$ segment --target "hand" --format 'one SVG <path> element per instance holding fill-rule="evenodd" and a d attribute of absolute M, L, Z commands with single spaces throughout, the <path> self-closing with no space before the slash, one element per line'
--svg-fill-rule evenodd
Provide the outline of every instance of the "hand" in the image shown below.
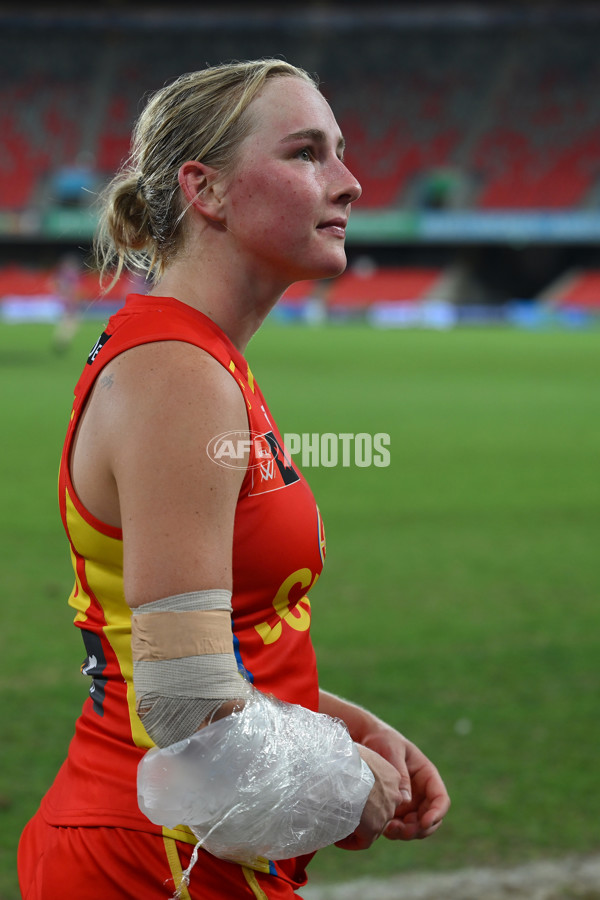
<path fill-rule="evenodd" d="M 382 723 L 379 727 L 366 735 L 362 742 L 365 746 L 375 751 L 397 769 L 403 781 L 409 781 L 411 797 L 397 804 L 394 813 L 381 833 L 390 840 L 403 840 L 422 839 L 432 834 L 439 828 L 450 806 L 450 799 L 437 769 L 415 745 L 394 729 Z"/>
<path fill-rule="evenodd" d="M 443 782 L 436 768 L 418 748 L 397 731 L 366 710 L 321 689 L 319 708 L 321 712 L 344 720 L 363 757 L 375 775 L 375 784 L 366 803 L 359 826 L 354 833 L 336 844 L 345 849 L 361 849 L 369 846 L 381 834 L 391 840 L 408 840 L 425 838 L 437 830 L 450 806 L 450 800 Z"/>
<path fill-rule="evenodd" d="M 410 794 L 410 780 L 407 772 L 403 778 L 395 767 L 378 753 L 364 746 L 357 744 L 361 758 L 368 764 L 375 778 L 375 782 L 368 797 L 358 826 L 353 833 L 340 841 L 336 842 L 336 846 L 348 850 L 358 850 L 367 849 L 384 831 L 389 823 L 394 820 L 396 811 Z"/>

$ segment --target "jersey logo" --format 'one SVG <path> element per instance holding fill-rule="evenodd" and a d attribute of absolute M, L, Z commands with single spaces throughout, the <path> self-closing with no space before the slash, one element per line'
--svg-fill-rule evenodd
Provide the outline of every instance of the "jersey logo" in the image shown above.
<path fill-rule="evenodd" d="M 87 365 L 92 365 L 101 349 L 109 339 L 112 335 L 103 332 L 94 345 L 88 356 L 87 361 Z"/>
<path fill-rule="evenodd" d="M 272 602 L 273 612 L 267 621 L 255 626 L 256 630 L 266 646 L 275 643 L 282 637 L 284 625 L 295 631 L 309 631 L 311 619 L 311 607 L 307 591 L 313 588 L 319 576 L 308 568 L 302 568 L 289 575 L 280 586 Z"/>
<path fill-rule="evenodd" d="M 266 462 L 261 462 L 260 465 L 261 481 L 268 481 L 272 480 L 275 476 L 275 464 L 273 459 L 271 459 Z"/>
<path fill-rule="evenodd" d="M 323 521 L 320 512 L 319 508 L 317 507 L 318 538 L 319 540 L 319 550 L 322 566 L 325 562 L 326 552 L 326 540 L 325 529 Z"/>
<path fill-rule="evenodd" d="M 300 480 L 300 476 L 293 467 L 291 459 L 286 453 L 283 447 L 279 442 L 273 431 L 269 431 L 261 436 L 263 445 L 258 449 L 255 441 L 255 451 L 258 464 L 251 467 L 251 486 L 248 496 L 254 496 L 286 487 Z"/>

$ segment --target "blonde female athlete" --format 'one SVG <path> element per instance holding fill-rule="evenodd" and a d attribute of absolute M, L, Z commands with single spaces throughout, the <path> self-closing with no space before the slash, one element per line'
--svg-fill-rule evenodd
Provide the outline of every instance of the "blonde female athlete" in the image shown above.
<path fill-rule="evenodd" d="M 344 236 L 351 205 L 361 188 L 343 163 L 343 139 L 330 107 L 306 72 L 276 59 L 212 67 L 183 76 L 151 97 L 135 128 L 131 158 L 108 189 L 98 243 L 103 264 L 146 265 L 155 285 L 147 296 L 131 295 L 94 346 L 77 386 L 60 472 L 60 507 L 71 550 L 76 583 L 70 598 L 88 655 L 81 670 L 93 680 L 65 762 L 22 837 L 19 850 L 19 880 L 25 900 L 106 900 L 112 898 L 163 900 L 179 888 L 182 898 L 261 898 L 290 900 L 305 881 L 308 855 L 238 864 L 201 849 L 187 886 L 181 879 L 197 840 L 188 827 L 155 825 L 140 808 L 136 791 L 137 766 L 149 747 L 168 747 L 196 733 L 214 717 L 233 722 L 252 694 L 281 699 L 292 717 L 304 709 L 342 720 L 367 785 L 354 832 L 336 836 L 342 849 L 364 849 L 380 836 L 399 841 L 425 837 L 437 830 L 450 804 L 437 769 L 410 741 L 368 712 L 319 689 L 309 629 L 311 610 L 307 594 L 323 567 L 324 541 L 319 513 L 306 482 L 284 456 L 280 434 L 243 355 L 248 342 L 285 289 L 296 280 L 332 277 L 345 269 Z M 224 432 L 248 438 L 244 465 L 218 465 L 205 449 Z M 269 763 L 275 773 L 288 764 L 275 743 Z M 329 811 L 344 805 L 343 792 L 320 798 Z M 243 784 L 244 770 L 230 775 Z M 271 722 L 282 713 L 274 704 Z"/>

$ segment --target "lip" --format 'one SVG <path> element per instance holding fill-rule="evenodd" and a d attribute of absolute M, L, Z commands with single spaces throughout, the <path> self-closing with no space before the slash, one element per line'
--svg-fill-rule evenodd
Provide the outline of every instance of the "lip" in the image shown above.
<path fill-rule="evenodd" d="M 326 231 L 329 233 L 339 237 L 345 237 L 347 223 L 347 219 L 342 217 L 338 217 L 321 223 L 316 227 L 321 231 Z"/>

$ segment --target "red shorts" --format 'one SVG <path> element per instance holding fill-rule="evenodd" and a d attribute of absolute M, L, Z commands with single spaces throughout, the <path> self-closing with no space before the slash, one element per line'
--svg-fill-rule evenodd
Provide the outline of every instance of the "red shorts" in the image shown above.
<path fill-rule="evenodd" d="M 65 827 L 47 825 L 39 811 L 27 825 L 21 837 L 18 854 L 18 875 L 23 900 L 141 900 L 169 900 L 181 883 L 182 871 L 188 867 L 193 850 L 193 845 L 145 832 L 115 827 Z M 182 890 L 182 900 L 284 900 L 300 900 L 293 885 L 277 877 L 218 859 L 201 850 L 198 860 L 191 872 L 189 887 Z"/>

